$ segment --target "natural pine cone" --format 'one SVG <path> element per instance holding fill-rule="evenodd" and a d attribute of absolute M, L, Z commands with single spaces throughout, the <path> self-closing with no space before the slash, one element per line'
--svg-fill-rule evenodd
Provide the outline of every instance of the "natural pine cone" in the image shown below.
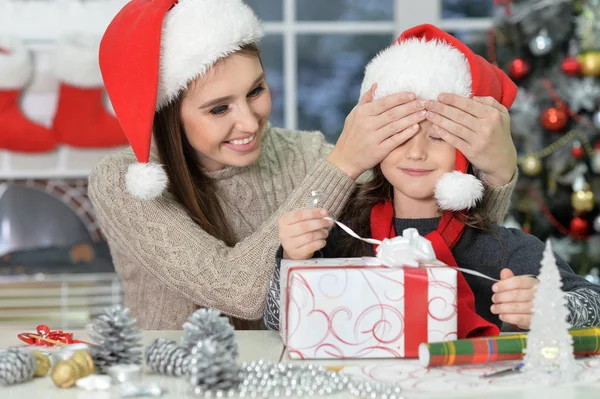
<path fill-rule="evenodd" d="M 194 312 L 183 325 L 184 335 L 181 340 L 181 345 L 191 350 L 200 340 L 211 339 L 215 341 L 227 351 L 231 352 L 234 359 L 238 358 L 238 347 L 235 334 L 235 331 L 228 318 L 222 315 L 218 310 L 201 308 Z"/>
<path fill-rule="evenodd" d="M 32 379 L 36 369 L 37 363 L 34 354 L 29 350 L 21 348 L 14 348 L 0 351 L 0 384 L 7 385 L 22 383 Z"/>

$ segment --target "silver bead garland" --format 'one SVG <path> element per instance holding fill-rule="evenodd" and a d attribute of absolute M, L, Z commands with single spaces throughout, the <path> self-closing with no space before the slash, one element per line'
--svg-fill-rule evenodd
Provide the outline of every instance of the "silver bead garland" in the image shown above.
<path fill-rule="evenodd" d="M 402 389 L 399 385 L 380 382 L 352 380 L 348 387 L 350 391 L 354 396 L 367 399 L 403 399 Z"/>
<path fill-rule="evenodd" d="M 402 399 L 401 386 L 393 384 L 352 379 L 345 375 L 330 371 L 322 367 L 311 364 L 280 364 L 267 361 L 259 360 L 243 363 L 239 372 L 241 382 L 238 387 L 225 390 L 212 390 L 208 391 L 195 389 L 195 393 L 206 398 L 228 398 L 235 397 L 246 398 L 309 397 L 335 395 L 348 390 L 353 396 L 372 399 Z"/>

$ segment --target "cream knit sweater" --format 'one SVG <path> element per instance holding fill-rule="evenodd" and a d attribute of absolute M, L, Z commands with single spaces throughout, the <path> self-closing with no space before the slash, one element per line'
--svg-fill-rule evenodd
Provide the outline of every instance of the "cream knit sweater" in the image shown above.
<path fill-rule="evenodd" d="M 215 180 L 220 203 L 238 242 L 233 248 L 206 233 L 192 221 L 172 195 L 167 192 L 152 201 L 137 201 L 125 189 L 124 178 L 128 165 L 137 161 L 131 150 L 107 157 L 94 168 L 89 178 L 89 195 L 111 250 L 113 261 L 124 287 L 125 303 L 143 329 L 181 329 L 184 321 L 199 306 L 216 308 L 233 317 L 253 320 L 262 318 L 268 288 L 275 264 L 275 255 L 279 245 L 277 226 L 278 217 L 287 211 L 304 207 L 313 189 L 326 193 L 322 206 L 335 218 L 339 216 L 355 186 L 355 182 L 324 158 L 333 148 L 320 133 L 293 131 L 266 126 L 262 136 L 261 153 L 257 162 L 246 168 L 229 167 L 208 174 Z M 506 214 L 515 179 L 507 187 L 487 187 L 485 208 L 492 220 L 498 222 Z M 154 151 L 151 160 L 159 161 Z"/>

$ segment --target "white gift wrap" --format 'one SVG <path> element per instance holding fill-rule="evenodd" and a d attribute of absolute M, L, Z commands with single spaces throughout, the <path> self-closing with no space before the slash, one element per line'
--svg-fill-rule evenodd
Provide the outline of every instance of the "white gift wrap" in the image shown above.
<path fill-rule="evenodd" d="M 414 267 L 390 267 L 383 264 L 380 258 L 332 258 L 301 261 L 284 260 L 281 264 L 281 281 L 280 332 L 291 358 L 315 359 L 320 358 L 382 358 L 405 357 L 405 332 L 412 327 L 405 324 L 405 312 L 427 312 L 426 337 L 422 337 L 421 343 L 457 339 L 457 291 L 456 286 L 457 270 L 434 261 L 421 267 L 427 272 L 427 303 L 417 303 L 405 296 L 405 272 L 415 271 Z"/>

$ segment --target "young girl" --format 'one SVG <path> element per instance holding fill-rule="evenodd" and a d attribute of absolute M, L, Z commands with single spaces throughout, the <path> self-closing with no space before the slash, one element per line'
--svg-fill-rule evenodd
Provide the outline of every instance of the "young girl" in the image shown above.
<path fill-rule="evenodd" d="M 380 240 L 393 237 L 407 228 L 415 228 L 432 242 L 437 258 L 447 264 L 478 271 L 501 281 L 494 284 L 489 280 L 466 274 L 458 278 L 458 337 L 497 334 L 502 321 L 525 329 L 529 328 L 537 279 L 526 275 L 537 275 L 545 245 L 535 237 L 514 229 L 508 229 L 488 222 L 475 204 L 481 196 L 481 186 L 473 175 L 463 154 L 447 142 L 446 126 L 435 124 L 435 116 L 428 115 L 416 135 L 390 153 L 374 170 L 372 178 L 360 187 L 350 200 L 341 220 L 362 237 L 371 237 Z M 516 96 L 516 87 L 504 73 L 470 51 L 463 43 L 429 24 L 406 31 L 395 44 L 377 56 L 367 67 L 363 87 L 376 80 L 378 84 L 377 96 L 404 90 L 414 91 L 422 99 L 435 98 L 441 90 L 467 97 L 473 94 L 492 96 L 502 104 L 499 108 L 504 115 Z M 324 210 L 320 209 L 305 209 L 286 213 L 279 220 L 279 233 L 283 249 L 283 259 L 309 259 L 317 250 L 319 256 L 328 257 L 374 256 L 373 248 L 334 227 L 331 232 L 319 227 Z M 570 322 L 575 328 L 600 324 L 600 287 L 575 274 L 563 260 L 557 259 L 570 310 Z M 272 283 L 265 323 L 269 328 L 277 329 L 279 321 L 278 267 Z M 475 122 L 472 116 L 451 122 L 469 126 Z M 473 107 L 473 117 L 486 111 L 483 107 Z M 473 315 L 473 294 L 477 313 Z"/>
<path fill-rule="evenodd" d="M 257 46 L 262 35 L 261 25 L 251 9 L 240 0 L 131 0 L 115 17 L 102 38 L 99 57 L 103 80 L 118 119 L 133 149 L 108 157 L 97 165 L 90 176 L 89 195 L 110 247 L 113 261 L 124 288 L 124 301 L 144 329 L 178 329 L 197 307 L 213 307 L 232 317 L 237 328 L 259 328 L 279 242 L 276 223 L 280 215 L 305 204 L 310 190 L 320 190 L 328 195 L 323 205 L 337 219 L 354 189 L 357 177 L 380 162 L 397 146 L 416 133 L 415 125 L 424 119 L 425 106 L 411 93 L 399 93 L 374 100 L 369 90 L 348 117 L 335 149 L 320 133 L 270 127 L 271 98 Z M 499 111 L 492 104 L 484 106 L 491 111 L 479 121 L 500 134 L 471 137 L 469 143 L 486 149 L 469 159 L 482 171 L 487 182 L 486 214 L 496 221 L 505 215 L 515 178 L 516 153 L 510 137 L 509 126 L 498 118 Z M 466 115 L 472 102 L 454 104 L 452 97 L 438 114 L 441 126 L 451 113 Z M 450 133 L 462 137 L 460 132 L 449 127 Z"/>

